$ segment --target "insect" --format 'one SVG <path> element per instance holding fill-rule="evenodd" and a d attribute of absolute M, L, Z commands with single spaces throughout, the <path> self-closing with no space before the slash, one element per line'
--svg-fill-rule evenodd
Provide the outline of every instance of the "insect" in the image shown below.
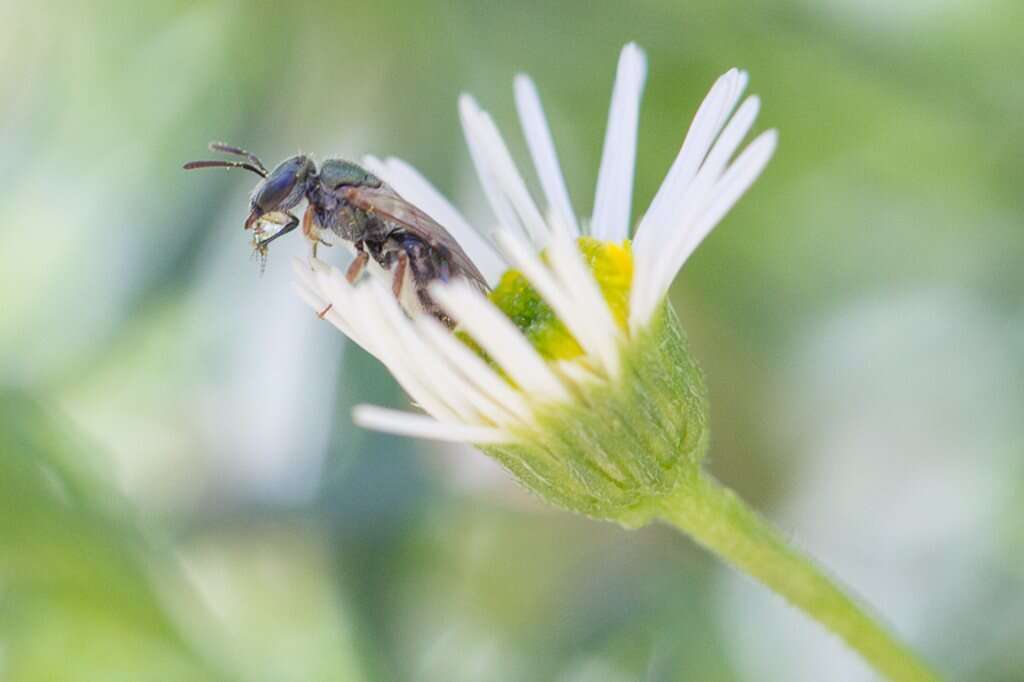
<path fill-rule="evenodd" d="M 270 242 L 302 226 L 302 232 L 311 243 L 314 257 L 318 245 L 332 245 L 322 237 L 332 234 L 349 246 L 356 255 L 345 274 L 351 284 L 371 265 L 390 273 L 393 293 L 407 313 L 427 312 L 451 328 L 456 323 L 430 298 L 430 283 L 462 278 L 485 294 L 489 289 L 481 273 L 451 235 L 427 214 L 401 197 L 393 188 L 357 164 L 338 158 L 325 159 L 318 168 L 309 156 L 301 154 L 286 159 L 269 172 L 257 156 L 242 149 L 221 143 L 210 143 L 209 149 L 244 158 L 240 161 L 218 160 L 191 161 L 183 166 L 187 170 L 216 167 L 245 169 L 263 178 L 251 193 L 249 214 L 244 222 L 244 229 L 253 230 L 255 250 L 265 259 Z M 292 212 L 304 199 L 308 202 L 302 221 Z M 267 238 L 263 226 L 269 223 L 280 228 Z M 330 311 L 330 305 L 318 314 L 322 318 Z"/>

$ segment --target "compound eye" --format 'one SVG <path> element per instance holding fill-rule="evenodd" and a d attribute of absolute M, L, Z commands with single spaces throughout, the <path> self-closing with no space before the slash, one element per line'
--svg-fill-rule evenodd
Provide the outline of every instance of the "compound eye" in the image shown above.
<path fill-rule="evenodd" d="M 305 168 L 305 164 L 297 157 L 286 161 L 273 170 L 258 188 L 252 197 L 252 203 L 263 212 L 271 212 L 277 210 L 289 210 L 292 205 L 281 205 L 289 200 Z M 289 203 L 295 205 L 300 197 Z"/>

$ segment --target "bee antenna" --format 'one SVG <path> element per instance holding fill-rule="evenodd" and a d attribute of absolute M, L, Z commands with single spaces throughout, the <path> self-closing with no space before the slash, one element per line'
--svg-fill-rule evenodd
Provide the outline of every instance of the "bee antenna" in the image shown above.
<path fill-rule="evenodd" d="M 239 147 L 232 146 L 222 142 L 210 142 L 208 146 L 211 151 L 217 151 L 247 158 L 253 165 L 260 169 L 266 174 L 267 170 L 259 158 L 255 155 Z"/>
<path fill-rule="evenodd" d="M 199 160 L 189 162 L 183 165 L 184 170 L 190 170 L 204 168 L 222 167 L 223 168 L 242 168 L 250 171 L 264 178 L 268 176 L 265 168 L 255 166 L 251 164 L 244 162 L 213 160 Z"/>

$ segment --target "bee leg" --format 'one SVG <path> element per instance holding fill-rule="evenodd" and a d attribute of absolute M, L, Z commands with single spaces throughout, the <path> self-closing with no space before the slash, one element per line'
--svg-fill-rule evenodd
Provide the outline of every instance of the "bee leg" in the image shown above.
<path fill-rule="evenodd" d="M 396 299 L 401 300 L 401 295 L 405 277 L 409 261 L 409 256 L 405 253 L 397 253 L 397 262 L 393 271 L 392 290 Z"/>
<path fill-rule="evenodd" d="M 315 222 L 315 213 L 312 205 L 308 205 L 302 220 L 302 230 L 303 234 L 310 243 L 311 247 L 312 258 L 316 259 L 318 246 L 322 245 L 326 247 L 334 246 L 320 237 L 320 231 Z"/>
<path fill-rule="evenodd" d="M 352 263 L 351 263 L 346 272 L 346 280 L 352 285 L 363 272 L 368 262 L 369 256 L 366 252 L 360 252 Z"/>
<path fill-rule="evenodd" d="M 278 238 L 294 230 L 299 224 L 299 219 L 294 215 L 289 212 L 285 213 L 289 220 L 283 227 L 268 238 L 258 242 L 261 251 L 265 251 L 269 244 Z"/>
<path fill-rule="evenodd" d="M 314 222 L 315 215 L 314 210 L 312 205 L 308 205 L 303 216 L 302 223 L 302 233 L 311 244 L 312 258 L 317 258 L 317 247 L 319 243 L 325 243 L 319 237 L 318 230 Z"/>

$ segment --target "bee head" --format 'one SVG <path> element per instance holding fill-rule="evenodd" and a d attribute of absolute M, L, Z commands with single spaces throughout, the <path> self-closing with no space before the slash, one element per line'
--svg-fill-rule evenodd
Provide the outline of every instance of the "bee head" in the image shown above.
<path fill-rule="evenodd" d="M 245 229 L 249 229 L 264 215 L 275 212 L 285 212 L 297 205 L 305 195 L 310 185 L 316 178 L 316 167 L 312 159 L 304 155 L 296 155 L 283 161 L 276 167 L 257 186 L 250 197 L 250 213 L 245 223 Z"/>
<path fill-rule="evenodd" d="M 209 146 L 210 150 L 243 157 L 246 161 L 208 160 L 191 161 L 183 165 L 184 169 L 189 170 L 204 168 L 241 168 L 258 175 L 263 179 L 252 192 L 250 199 L 250 213 L 245 222 L 245 229 L 250 229 L 261 217 L 274 212 L 285 212 L 297 205 L 316 181 L 316 167 L 312 159 L 305 155 L 296 155 L 285 160 L 272 170 L 268 172 L 258 157 L 243 149 L 220 142 L 212 142 Z"/>

